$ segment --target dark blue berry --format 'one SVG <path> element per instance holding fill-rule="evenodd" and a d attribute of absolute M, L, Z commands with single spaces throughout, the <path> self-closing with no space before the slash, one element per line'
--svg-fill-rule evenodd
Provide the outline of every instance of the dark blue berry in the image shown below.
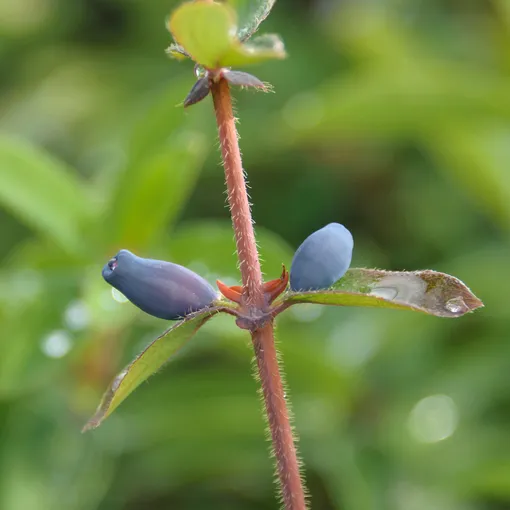
<path fill-rule="evenodd" d="M 290 274 L 290 286 L 293 291 L 300 291 L 327 289 L 343 276 L 349 267 L 351 262 L 353 247 L 353 239 L 351 234 L 343 225 L 336 223 L 331 223 L 310 235 L 297 249 L 292 262 Z"/>
<path fill-rule="evenodd" d="M 102 273 L 104 279 L 123 294 L 134 304 L 145 312 L 156 317 L 169 320 L 176 320 L 185 316 L 191 312 L 197 311 L 207 307 L 217 298 L 217 292 L 207 281 L 197 274 L 182 266 L 168 262 L 141 258 L 126 250 L 122 250 L 104 266 Z"/>

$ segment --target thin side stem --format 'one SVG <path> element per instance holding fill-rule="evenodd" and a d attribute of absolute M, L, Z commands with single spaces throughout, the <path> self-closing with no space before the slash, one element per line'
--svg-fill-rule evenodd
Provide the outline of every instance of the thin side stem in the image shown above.
<path fill-rule="evenodd" d="M 229 203 L 235 235 L 236 244 L 243 285 L 243 305 L 248 309 L 260 309 L 265 305 L 262 276 L 250 209 L 235 123 L 229 86 L 226 80 L 220 79 L 211 86 L 225 173 Z M 286 510 L 306 510 L 306 505 L 295 444 L 286 403 L 274 339 L 274 328 L 272 321 L 261 328 L 252 331 L 252 338 L 264 399 L 281 488 Z"/>
<path fill-rule="evenodd" d="M 300 468 L 288 411 L 283 383 L 281 379 L 277 354 L 275 346 L 273 324 L 269 323 L 264 327 L 253 332 L 252 338 L 264 399 L 277 465 L 278 474 L 281 484 L 283 501 L 286 509 L 299 510 L 306 510 L 305 498 L 300 473 Z"/>

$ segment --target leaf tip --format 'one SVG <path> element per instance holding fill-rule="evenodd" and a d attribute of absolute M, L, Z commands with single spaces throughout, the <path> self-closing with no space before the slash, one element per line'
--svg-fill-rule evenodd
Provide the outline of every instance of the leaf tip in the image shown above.
<path fill-rule="evenodd" d="M 91 430 L 98 428 L 102 422 L 102 417 L 97 415 L 97 413 L 81 428 L 81 433 L 85 433 Z"/>
<path fill-rule="evenodd" d="M 426 282 L 427 286 L 426 294 L 444 306 L 441 314 L 438 309 L 437 315 L 454 318 L 462 316 L 475 310 L 484 307 L 483 302 L 470 290 L 468 286 L 459 279 L 453 276 L 428 270 L 424 270 L 416 273 L 420 278 Z M 443 299 L 437 299 L 439 294 Z"/>

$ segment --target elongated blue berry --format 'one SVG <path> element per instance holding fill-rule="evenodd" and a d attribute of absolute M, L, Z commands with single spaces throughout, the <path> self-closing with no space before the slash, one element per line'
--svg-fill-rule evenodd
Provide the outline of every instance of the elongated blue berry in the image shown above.
<path fill-rule="evenodd" d="M 104 279 L 123 294 L 134 304 L 146 313 L 163 319 L 174 320 L 181 318 L 192 312 L 202 309 L 210 305 L 217 296 L 215 289 L 202 277 L 190 270 L 182 266 L 168 262 L 141 258 L 126 250 L 122 250 L 104 266 L 102 273 Z"/>
<path fill-rule="evenodd" d="M 331 223 L 310 235 L 299 247 L 295 253 L 291 266 L 290 277 L 290 286 L 293 291 L 303 290 L 301 291 L 326 289 L 343 276 L 349 267 L 351 262 L 353 247 L 353 239 L 351 234 L 343 225 L 336 223 Z"/>

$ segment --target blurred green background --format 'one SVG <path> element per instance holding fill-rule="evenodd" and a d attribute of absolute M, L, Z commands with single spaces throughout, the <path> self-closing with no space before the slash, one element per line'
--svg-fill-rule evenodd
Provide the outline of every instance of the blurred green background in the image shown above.
<path fill-rule="evenodd" d="M 507 303 L 510 215 L 510 6 L 507 0 L 382 0 L 376 1 L 280 0 L 261 30 L 281 33 L 290 58 L 251 69 L 261 79 L 273 83 L 276 94 L 235 91 L 241 140 L 266 276 L 273 279 L 304 237 L 332 220 L 346 224 L 355 237 L 354 266 L 394 269 L 434 268 L 462 278 L 486 304 L 486 309 L 454 321 L 405 312 L 296 306 L 279 319 L 277 328 L 314 510 L 501 510 L 510 509 L 510 310 Z M 120 248 L 185 264 L 209 279 L 238 280 L 210 98 L 186 111 L 178 107 L 193 83 L 192 64 L 169 61 L 163 51 L 171 41 L 163 23 L 175 3 L 159 0 L 1 0 L 0 9 L 0 510 L 276 509 L 272 468 L 252 369 L 249 338 L 226 316 L 210 321 L 169 366 L 136 391 L 100 429 L 81 435 L 80 428 L 92 413 L 112 376 L 168 324 L 115 301 L 99 273 L 105 261 Z"/>

